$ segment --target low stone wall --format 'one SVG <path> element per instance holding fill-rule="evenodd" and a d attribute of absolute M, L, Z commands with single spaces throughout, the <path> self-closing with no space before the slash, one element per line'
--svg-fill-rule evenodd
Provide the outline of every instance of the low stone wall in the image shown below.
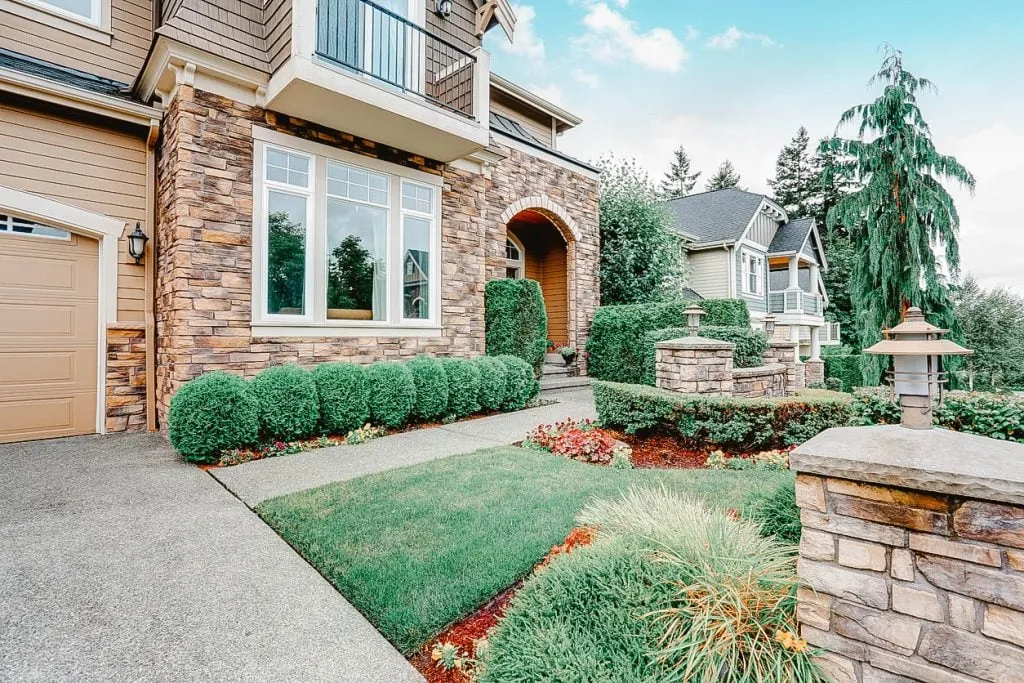
<path fill-rule="evenodd" d="M 782 364 L 775 363 L 753 368 L 734 368 L 732 377 L 733 381 L 732 396 L 743 398 L 757 398 L 781 396 L 786 396 L 787 376 L 787 367 Z"/>
<path fill-rule="evenodd" d="M 916 431 L 897 426 L 830 429 L 802 445 L 791 456 L 791 467 L 797 471 L 797 497 L 803 525 L 798 572 L 809 588 L 800 590 L 798 612 L 801 636 L 812 645 L 828 651 L 821 662 L 838 682 L 926 681 L 931 682 L 1024 681 L 1024 445 L 940 430 Z"/>
<path fill-rule="evenodd" d="M 146 342 L 144 324 L 118 323 L 107 326 L 105 422 L 107 432 L 132 432 L 145 431 L 147 427 L 146 404 Z"/>

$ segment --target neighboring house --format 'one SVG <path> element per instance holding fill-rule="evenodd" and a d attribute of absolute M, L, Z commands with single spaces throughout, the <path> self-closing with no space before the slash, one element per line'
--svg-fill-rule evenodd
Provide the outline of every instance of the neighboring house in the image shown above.
<path fill-rule="evenodd" d="M 484 353 L 484 285 L 489 278 L 534 277 L 543 284 L 553 340 L 583 348 L 599 298 L 598 172 L 558 151 L 557 137 L 581 120 L 492 73 L 481 40 L 489 29 L 513 35 L 515 17 L 507 0 L 171 0 L 0 0 L 0 441 L 160 427 L 175 389 L 202 373 L 219 369 L 251 376 L 269 365 L 347 360 L 364 363 L 419 354 L 475 355 Z M 150 238 L 139 258 L 130 255 L 128 234 L 136 229 Z"/>
<path fill-rule="evenodd" d="M 675 227 L 684 239 L 689 266 L 690 288 L 703 298 L 739 298 L 747 302 L 755 327 L 761 327 L 768 312 L 776 318 L 776 338 L 800 342 L 802 354 L 818 360 L 822 344 L 839 344 L 840 335 L 839 324 L 825 321 L 824 312 L 829 303 L 821 273 L 828 268 L 815 221 L 811 218 L 790 219 L 783 208 L 763 195 L 732 188 L 686 196 L 666 203 L 676 217 Z"/>

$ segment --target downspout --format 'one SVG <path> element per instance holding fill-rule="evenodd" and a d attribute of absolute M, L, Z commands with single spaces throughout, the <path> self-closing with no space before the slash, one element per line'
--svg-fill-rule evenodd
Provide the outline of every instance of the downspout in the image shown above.
<path fill-rule="evenodd" d="M 145 302 L 144 307 L 146 356 L 145 363 L 147 431 L 154 432 L 158 430 L 156 407 L 156 343 L 155 306 L 155 263 L 158 237 L 156 203 L 156 148 L 160 132 L 160 120 L 151 119 L 147 139 L 146 188 L 146 213 L 149 226 L 150 240 L 147 246 L 149 251 L 145 259 Z"/>
<path fill-rule="evenodd" d="M 728 298 L 736 298 L 736 267 L 734 249 L 730 246 L 726 244 L 722 246 L 726 251 L 729 262 L 729 277 Z"/>

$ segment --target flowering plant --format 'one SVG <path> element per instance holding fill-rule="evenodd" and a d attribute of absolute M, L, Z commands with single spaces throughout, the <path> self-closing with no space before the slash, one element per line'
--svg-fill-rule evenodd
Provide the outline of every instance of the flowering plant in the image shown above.
<path fill-rule="evenodd" d="M 525 445 L 584 462 L 600 464 L 610 464 L 618 450 L 620 460 L 629 456 L 628 447 L 622 446 L 608 433 L 600 429 L 589 419 L 579 421 L 568 419 L 551 425 L 541 425 L 529 433 L 524 441 Z"/>

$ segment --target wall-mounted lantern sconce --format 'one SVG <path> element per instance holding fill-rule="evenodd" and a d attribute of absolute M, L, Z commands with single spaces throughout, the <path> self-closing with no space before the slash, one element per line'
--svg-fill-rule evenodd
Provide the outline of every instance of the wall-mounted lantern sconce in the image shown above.
<path fill-rule="evenodd" d="M 150 238 L 142 231 L 140 222 L 137 222 L 134 231 L 127 236 L 128 242 L 128 251 L 130 256 L 134 258 L 137 265 L 140 264 L 145 252 L 145 246 Z"/>
<path fill-rule="evenodd" d="M 893 369 L 887 373 L 887 378 L 902 410 L 902 426 L 915 429 L 931 429 L 933 425 L 932 417 L 934 404 L 941 403 L 944 388 L 948 381 L 947 373 L 942 370 L 941 360 L 943 356 L 973 355 L 974 351 L 964 348 L 949 340 L 941 338 L 949 331 L 927 323 L 920 308 L 909 308 L 901 324 L 883 332 L 884 339 L 873 346 L 864 350 L 865 354 L 893 356 Z"/>
<path fill-rule="evenodd" d="M 451 17 L 452 9 L 452 0 L 435 0 L 435 12 L 439 15 L 445 18 Z"/>
<path fill-rule="evenodd" d="M 764 326 L 764 330 L 770 341 L 774 336 L 776 328 L 776 323 L 777 319 L 773 314 L 769 314 L 763 319 Z"/>
<path fill-rule="evenodd" d="M 689 336 L 697 336 L 700 325 L 700 319 L 707 313 L 700 306 L 695 303 L 687 307 L 684 311 L 687 317 L 688 323 Z"/>

